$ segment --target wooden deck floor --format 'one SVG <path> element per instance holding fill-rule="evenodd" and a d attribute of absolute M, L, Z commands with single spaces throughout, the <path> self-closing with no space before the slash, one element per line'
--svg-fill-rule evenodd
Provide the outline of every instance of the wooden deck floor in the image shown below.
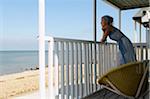
<path fill-rule="evenodd" d="M 106 89 L 100 89 L 100 90 L 88 96 L 87 96 L 84 98 L 82 99 L 111 99 L 109 98 L 114 99 L 128 99 L 124 97 L 116 94 Z"/>
<path fill-rule="evenodd" d="M 130 99 L 125 97 L 124 96 L 118 95 L 117 94 L 112 92 L 108 90 L 103 88 L 104 89 L 101 89 L 98 91 L 90 95 L 83 98 L 84 99 Z M 149 99 L 149 93 L 148 93 L 143 97 L 137 99 Z"/>

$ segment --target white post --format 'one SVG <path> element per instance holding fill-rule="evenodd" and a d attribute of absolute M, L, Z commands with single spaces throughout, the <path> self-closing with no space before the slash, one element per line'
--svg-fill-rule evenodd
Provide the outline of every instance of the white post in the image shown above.
<path fill-rule="evenodd" d="M 150 47 L 150 29 L 147 28 L 146 32 L 147 30 L 146 34 L 147 40 L 146 41 L 149 49 Z"/>
<path fill-rule="evenodd" d="M 39 84 L 40 88 L 39 86 L 40 90 L 40 97 L 41 99 L 45 99 L 45 37 L 44 39 L 45 33 L 45 0 L 39 0 L 39 24 L 38 22 L 39 27 L 37 28 L 39 28 L 38 33 L 39 31 L 39 65 L 40 75 L 40 79 L 39 81 L 41 82 L 39 82 L 40 86 Z"/>
<path fill-rule="evenodd" d="M 135 24 L 137 24 L 135 20 L 134 22 L 134 43 L 138 42 L 137 41 L 137 25 Z"/>
<path fill-rule="evenodd" d="M 97 13 L 96 12 L 97 8 L 96 10 L 97 6 L 97 0 L 93 0 L 93 25 L 94 39 L 94 55 L 93 53 L 94 57 L 94 91 L 98 90 L 97 89 L 96 80 L 97 79 L 96 76 L 96 58 L 97 60 L 96 55 L 96 42 L 97 34 L 96 36 L 97 30 L 96 32 L 97 28 L 96 19 Z"/>
<path fill-rule="evenodd" d="M 141 29 L 142 27 L 140 23 L 139 26 L 139 43 L 141 43 L 141 37 L 142 39 L 141 35 L 141 31 L 142 33 Z"/>
<path fill-rule="evenodd" d="M 121 10 L 119 8 L 119 28 L 121 31 Z"/>

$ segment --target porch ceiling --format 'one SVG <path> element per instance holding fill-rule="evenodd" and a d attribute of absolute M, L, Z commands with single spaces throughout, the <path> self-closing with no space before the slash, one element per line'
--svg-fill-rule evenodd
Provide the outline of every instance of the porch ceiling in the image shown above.
<path fill-rule="evenodd" d="M 150 6 L 149 1 L 150 0 L 102 0 L 109 3 L 110 3 L 115 6 L 119 8 L 121 10 L 125 10 L 139 8 L 146 7 Z"/>

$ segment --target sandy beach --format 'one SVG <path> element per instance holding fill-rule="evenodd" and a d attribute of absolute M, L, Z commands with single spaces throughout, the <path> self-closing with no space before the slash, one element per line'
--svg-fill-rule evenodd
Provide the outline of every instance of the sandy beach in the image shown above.
<path fill-rule="evenodd" d="M 32 92 L 39 89 L 39 70 L 29 70 L 31 71 L 27 71 L 20 73 L 10 74 L 8 75 L 0 76 L 0 99 L 7 99 L 13 96 L 15 96 L 20 94 L 29 93 L 27 92 Z M 48 79 L 47 79 L 46 80 L 46 85 L 48 85 Z M 46 78 L 47 78 L 47 70 L 46 68 Z"/>

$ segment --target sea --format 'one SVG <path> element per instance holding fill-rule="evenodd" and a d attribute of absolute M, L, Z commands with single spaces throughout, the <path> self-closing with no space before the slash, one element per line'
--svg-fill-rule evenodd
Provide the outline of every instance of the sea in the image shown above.
<path fill-rule="evenodd" d="M 37 69 L 39 67 L 38 63 L 39 65 L 38 60 L 38 51 L 0 51 L 0 77 L 1 75 L 5 75 L 9 74 L 22 72 L 24 71 Z M 45 60 L 47 66 L 47 57 L 48 53 L 47 50 L 45 56 L 46 62 Z"/>

